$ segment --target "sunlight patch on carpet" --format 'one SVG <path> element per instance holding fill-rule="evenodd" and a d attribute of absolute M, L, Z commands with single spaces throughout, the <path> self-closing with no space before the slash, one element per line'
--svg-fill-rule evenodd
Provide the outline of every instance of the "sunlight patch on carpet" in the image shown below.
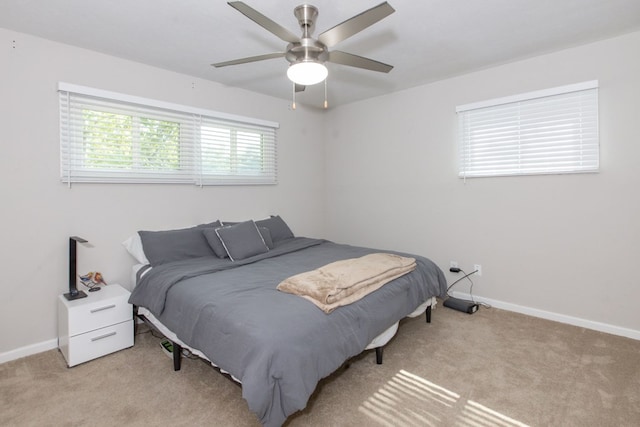
<path fill-rule="evenodd" d="M 455 425 L 463 427 L 482 427 L 491 426 L 514 427 L 527 427 L 526 425 L 503 414 L 480 404 L 474 401 L 461 399 L 460 395 L 419 376 L 404 370 L 399 370 L 388 382 L 369 397 L 359 406 L 358 410 L 380 425 L 391 427 L 435 426 L 450 425 L 455 419 Z"/>
<path fill-rule="evenodd" d="M 462 412 L 458 417 L 458 421 L 457 425 L 462 426 L 492 426 L 515 427 L 528 427 L 527 425 L 511 418 L 503 414 L 471 400 L 467 400 L 464 408 Z"/>

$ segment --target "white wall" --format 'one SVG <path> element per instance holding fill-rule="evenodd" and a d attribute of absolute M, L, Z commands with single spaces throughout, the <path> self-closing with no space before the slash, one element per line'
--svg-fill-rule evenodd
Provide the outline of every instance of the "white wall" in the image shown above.
<path fill-rule="evenodd" d="M 218 218 L 236 219 L 280 213 L 298 235 L 323 236 L 337 241 L 425 254 L 446 270 L 451 259 L 468 271 L 476 263 L 482 264 L 484 276 L 475 278 L 475 294 L 506 305 L 569 321 L 576 320 L 640 338 L 640 317 L 634 303 L 640 299 L 640 284 L 634 269 L 640 246 L 638 179 L 634 166 L 640 156 L 640 144 L 635 136 L 640 117 L 637 101 L 640 97 L 640 32 L 510 64 L 330 110 L 327 114 L 302 108 L 292 112 L 285 101 L 0 29 L 0 93 L 1 165 L 0 254 L 3 273 L 0 282 L 0 362 L 56 346 L 56 298 L 67 286 L 67 238 L 77 234 L 90 240 L 94 248 L 80 248 L 79 271 L 101 270 L 108 281 L 129 285 L 129 269 L 133 262 L 119 243 L 138 229 L 181 227 Z M 70 189 L 59 181 L 59 159 L 57 81 L 62 81 L 279 122 L 279 185 L 263 187 L 207 187 L 159 185 L 75 185 Z M 601 172 L 595 175 L 577 175 L 472 179 L 465 184 L 457 177 L 455 105 L 593 79 L 600 80 Z"/>
<path fill-rule="evenodd" d="M 456 260 L 465 271 L 472 271 L 473 264 L 482 264 L 483 277 L 474 277 L 474 293 L 509 308 L 640 338 L 640 317 L 636 303 L 640 300 L 640 280 L 635 270 L 640 252 L 640 200 L 637 162 L 640 157 L 640 142 L 637 137 L 640 120 L 640 32 L 485 70 L 330 110 L 327 131 L 327 237 L 333 240 L 420 253 L 433 259 L 447 273 L 450 283 L 459 276 L 448 273 L 449 261 Z M 599 174 L 468 179 L 466 184 L 457 177 L 456 105 L 595 79 L 599 80 L 601 170 Z M 462 283 L 452 290 L 468 292 L 468 283 Z"/>
<path fill-rule="evenodd" d="M 324 182 L 322 113 L 301 107 L 291 112 L 286 101 L 232 88 L 101 54 L 5 30 L 0 28 L 0 128 L 1 132 L 0 173 L 2 207 L 0 211 L 0 258 L 2 265 L 0 284 L 0 361 L 54 346 L 57 335 L 56 316 L 56 299 L 68 286 L 68 236 L 78 235 L 90 240 L 94 248 L 79 247 L 79 273 L 95 270 L 101 271 L 108 282 L 118 282 L 129 288 L 132 260 L 120 243 L 138 229 L 162 229 L 188 226 L 217 219 L 235 220 L 262 217 L 276 213 L 282 215 L 297 235 L 323 236 Z M 59 180 L 58 80 L 66 82 L 278 122 L 279 184 L 275 186 L 211 187 L 200 188 L 189 185 L 120 185 L 76 184 L 70 189 Z"/>

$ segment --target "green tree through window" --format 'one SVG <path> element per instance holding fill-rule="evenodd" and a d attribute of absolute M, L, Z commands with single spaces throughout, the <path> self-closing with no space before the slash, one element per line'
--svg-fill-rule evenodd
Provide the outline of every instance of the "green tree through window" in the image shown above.
<path fill-rule="evenodd" d="M 179 170 L 180 165 L 180 124 L 176 122 L 85 109 L 83 115 L 84 167 L 100 169 L 115 169 Z"/>
<path fill-rule="evenodd" d="M 260 133 L 240 131 L 229 128 L 206 126 L 201 126 L 201 147 L 202 169 L 204 174 L 221 175 L 232 174 L 255 175 L 263 172 L 263 138 Z"/>

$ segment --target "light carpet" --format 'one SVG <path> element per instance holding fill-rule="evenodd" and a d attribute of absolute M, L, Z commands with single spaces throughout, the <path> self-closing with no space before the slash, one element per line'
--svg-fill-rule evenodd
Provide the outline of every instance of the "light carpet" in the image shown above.
<path fill-rule="evenodd" d="M 470 315 L 439 306 L 434 312 L 431 324 L 426 324 L 423 317 L 403 320 L 398 333 L 385 348 L 383 365 L 376 365 L 374 351 L 366 351 L 319 384 L 306 409 L 290 417 L 286 426 L 567 426 L 640 426 L 640 341 L 616 336 L 496 309 L 481 309 L 477 314 Z M 181 371 L 173 372 L 171 360 L 160 350 L 160 339 L 147 332 L 137 335 L 134 347 L 68 369 L 57 349 L 0 365 L 0 425 L 7 426 L 259 426 L 258 422 L 241 397 L 241 388 L 201 360 L 184 359 Z"/>

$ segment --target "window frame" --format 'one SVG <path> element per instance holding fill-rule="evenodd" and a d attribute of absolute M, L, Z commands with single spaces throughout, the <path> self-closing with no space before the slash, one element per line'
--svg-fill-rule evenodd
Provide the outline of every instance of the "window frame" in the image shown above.
<path fill-rule="evenodd" d="M 458 118 L 458 144 L 459 178 L 535 175 L 593 173 L 599 172 L 599 129 L 598 80 L 589 81 L 468 104 L 455 107 Z M 515 155 L 514 150 L 537 152 L 526 156 Z M 559 120 L 566 114 L 569 120 Z"/>
<path fill-rule="evenodd" d="M 60 173 L 61 181 L 69 184 L 81 182 L 118 183 L 161 183 L 207 185 L 277 185 L 277 131 L 279 124 L 275 122 L 224 113 L 77 85 L 60 82 L 58 86 L 60 107 Z M 140 165 L 129 169 L 125 167 L 120 169 L 88 168 L 81 163 L 86 155 L 84 148 L 86 141 L 83 131 L 85 122 L 82 116 L 86 110 L 91 110 L 131 117 L 131 150 L 132 162 L 136 161 L 136 153 L 142 153 L 144 140 L 135 136 L 141 130 L 135 123 L 145 119 L 179 123 L 178 169 L 170 170 L 162 168 L 146 169 Z M 260 136 L 259 146 L 252 151 L 260 153 L 260 165 L 250 174 L 234 173 L 234 167 L 222 173 L 206 172 L 203 161 L 203 142 L 200 130 L 210 121 L 221 124 L 235 133 L 247 130 Z M 242 158 L 238 159 L 236 151 L 235 162 L 243 162 Z M 229 164 L 234 163 L 230 157 Z"/>

